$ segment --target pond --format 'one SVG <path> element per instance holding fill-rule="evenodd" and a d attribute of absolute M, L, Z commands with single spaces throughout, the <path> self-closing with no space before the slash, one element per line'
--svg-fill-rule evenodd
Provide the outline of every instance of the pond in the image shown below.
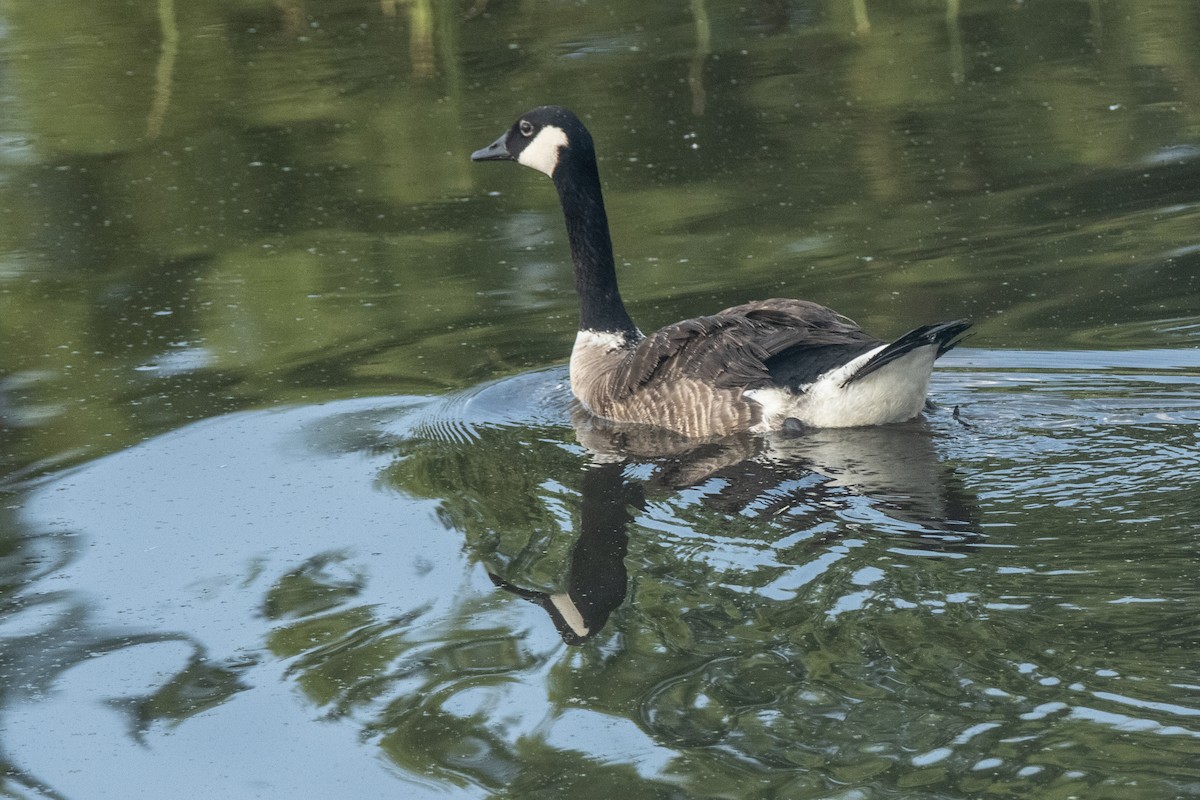
<path fill-rule="evenodd" d="M 772 0 L 747 4 L 255 0 L 145 3 L 98 0 L 0 6 L 0 784 L 9 797 L 913 798 L 1200 798 L 1200 45 L 1200 9 L 1190 0 L 940 4 Z M 561 215 L 551 182 L 532 170 L 468 160 L 528 109 L 550 101 L 574 108 L 595 135 L 624 298 L 643 331 L 761 297 L 802 297 L 830 305 L 885 338 L 938 319 L 972 318 L 972 337 L 938 361 L 923 417 L 904 424 L 697 442 L 600 424 L 573 405 L 566 368 L 579 314 Z"/>

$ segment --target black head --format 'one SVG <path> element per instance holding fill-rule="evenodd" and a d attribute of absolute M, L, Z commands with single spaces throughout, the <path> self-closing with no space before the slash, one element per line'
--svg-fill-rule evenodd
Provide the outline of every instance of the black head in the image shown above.
<path fill-rule="evenodd" d="M 590 133 L 574 113 L 560 106 L 544 106 L 534 109 L 521 116 L 508 131 L 487 147 L 472 153 L 472 161 L 511 160 L 539 170 L 552 177 L 565 152 L 573 158 L 594 158 L 594 149 Z"/>

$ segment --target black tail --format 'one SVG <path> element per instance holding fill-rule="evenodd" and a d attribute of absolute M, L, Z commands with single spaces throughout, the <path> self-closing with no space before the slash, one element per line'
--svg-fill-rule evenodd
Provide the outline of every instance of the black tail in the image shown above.
<path fill-rule="evenodd" d="M 957 320 L 919 327 L 905 334 L 890 344 L 876 355 L 861 368 L 842 383 L 844 387 L 874 372 L 917 348 L 934 345 L 938 348 L 935 358 L 939 357 L 961 342 L 964 334 L 971 326 L 971 322 L 967 320 Z"/>

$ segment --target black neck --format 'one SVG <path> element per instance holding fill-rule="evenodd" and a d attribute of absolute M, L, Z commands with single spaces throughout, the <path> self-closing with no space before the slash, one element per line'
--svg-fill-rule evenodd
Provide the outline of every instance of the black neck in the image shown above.
<path fill-rule="evenodd" d="M 568 158 L 568 151 L 564 149 L 562 160 L 554 172 L 554 179 L 564 214 L 574 268 L 576 287 L 580 300 L 580 316 L 579 329 L 629 334 L 636 334 L 637 329 L 627 312 L 618 289 L 612 246 L 595 157 Z"/>

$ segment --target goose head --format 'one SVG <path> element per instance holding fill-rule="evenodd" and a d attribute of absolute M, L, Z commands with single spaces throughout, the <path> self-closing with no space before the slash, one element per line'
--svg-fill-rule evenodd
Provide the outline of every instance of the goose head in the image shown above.
<path fill-rule="evenodd" d="M 472 161 L 511 160 L 540 171 L 553 178 L 561 163 L 571 159 L 594 160 L 594 148 L 591 136 L 583 124 L 573 112 L 558 106 L 541 106 L 530 111 L 518 118 L 511 128 L 490 145 L 471 154 Z"/>
<path fill-rule="evenodd" d="M 627 314 L 618 289 L 611 241 L 592 136 L 576 115 L 559 106 L 541 106 L 521 115 L 508 131 L 487 147 L 472 153 L 472 161 L 515 161 L 550 176 L 557 190 L 565 221 L 580 302 L 580 331 L 617 333 L 630 342 L 643 337 Z"/>

